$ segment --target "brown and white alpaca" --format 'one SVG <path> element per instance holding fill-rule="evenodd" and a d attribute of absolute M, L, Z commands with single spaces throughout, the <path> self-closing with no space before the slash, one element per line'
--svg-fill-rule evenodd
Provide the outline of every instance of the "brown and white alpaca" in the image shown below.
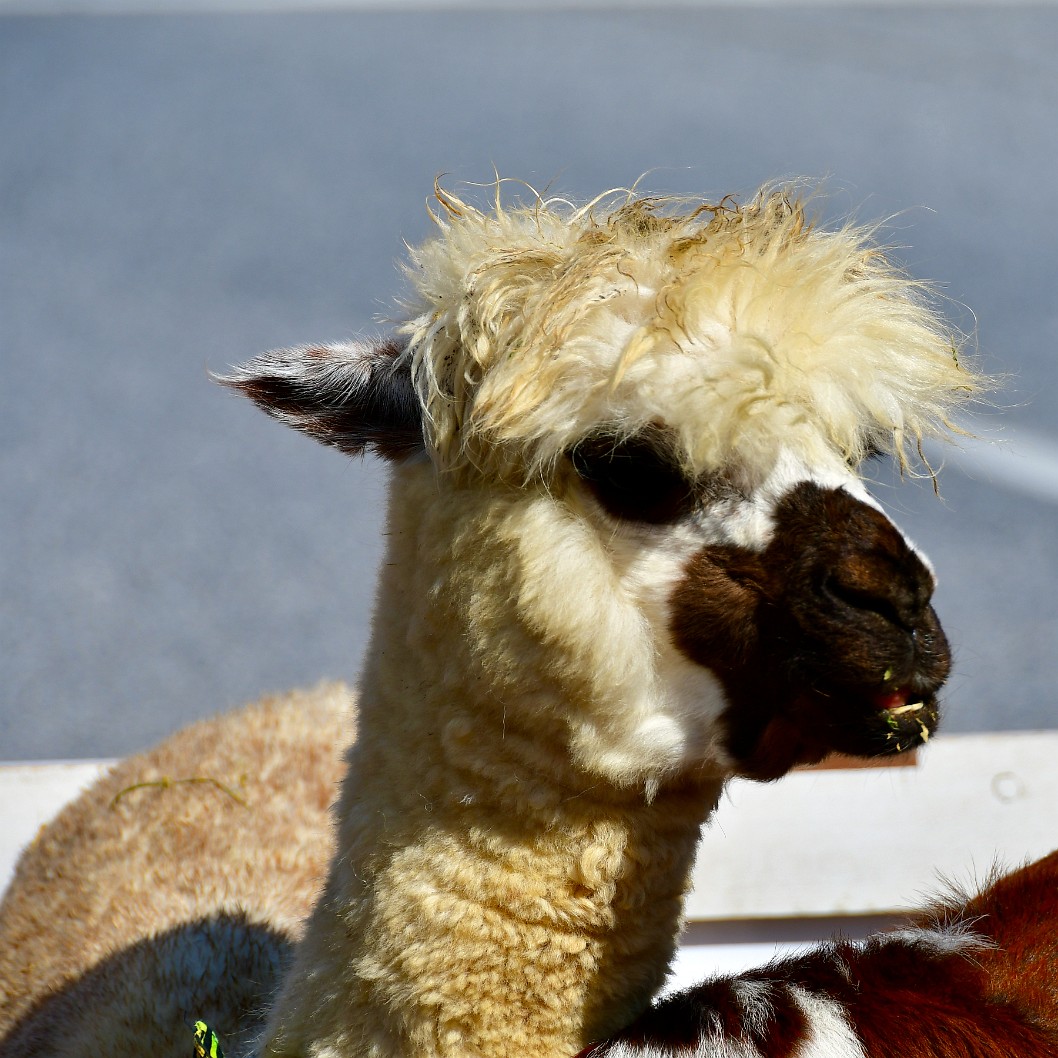
<path fill-rule="evenodd" d="M 699 830 L 732 774 L 771 779 L 834 750 L 866 755 L 893 754 L 923 742 L 934 729 L 950 654 L 931 604 L 933 573 L 864 489 L 860 461 L 947 432 L 952 411 L 971 397 L 979 380 L 957 361 L 949 331 L 861 229 L 813 227 L 793 193 L 770 189 L 745 206 L 668 204 L 624 194 L 580 208 L 546 201 L 484 213 L 442 192 L 437 235 L 412 254 L 406 321 L 390 341 L 300 347 L 257 358 L 225 380 L 276 417 L 347 453 L 376 452 L 392 461 L 386 556 L 336 817 L 335 854 L 303 934 L 289 923 L 300 891 L 319 876 L 313 859 L 300 886 L 276 896 L 271 871 L 290 872 L 305 829 L 284 775 L 307 781 L 297 747 L 258 745 L 236 765 L 257 714 L 217 722 L 212 749 L 184 756 L 186 776 L 248 775 L 245 798 L 263 814 L 239 829 L 241 807 L 223 788 L 161 782 L 157 756 L 71 808 L 29 851 L 0 913 L 0 990 L 8 993 L 8 1054 L 73 1053 L 183 1055 L 187 1021 L 208 1014 L 221 1036 L 248 1047 L 248 989 L 268 1003 L 283 954 L 259 955 L 300 935 L 257 1053 L 272 1056 L 567 1056 L 623 1027 L 645 1009 L 671 962 Z M 176 958 L 157 945 L 148 910 L 109 934 L 105 971 L 135 948 L 135 972 L 72 1000 L 89 971 L 78 953 L 89 945 L 76 894 L 100 892 L 120 919 L 123 864 L 172 831 L 180 835 L 134 892 L 150 908 L 183 903 L 157 926 L 189 946 Z M 235 917 L 256 935 L 220 952 L 210 924 Z M 46 901 L 48 922 L 25 924 L 30 892 Z M 212 831 L 206 809 L 180 807 L 193 796 L 224 806 Z M 305 720 L 304 747 L 320 756 L 320 734 Z M 280 791 L 253 792 L 256 771 Z M 260 877 L 244 874 L 260 851 Z"/>
<path fill-rule="evenodd" d="M 903 928 L 870 937 L 864 942 L 835 941 L 743 974 L 717 978 L 662 1000 L 611 1040 L 585 1049 L 580 1058 L 913 1058 L 1053 1058 L 1058 1055 L 1058 949 L 1054 929 L 1058 891 L 1058 852 L 993 881 L 973 896 L 954 895 L 928 909 Z"/>

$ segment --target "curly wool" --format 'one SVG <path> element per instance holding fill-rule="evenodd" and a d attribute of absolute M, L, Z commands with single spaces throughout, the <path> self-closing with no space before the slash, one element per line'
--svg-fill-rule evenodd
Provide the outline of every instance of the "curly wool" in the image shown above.
<path fill-rule="evenodd" d="M 405 328 L 413 373 L 427 416 L 428 440 L 440 465 L 457 472 L 473 466 L 485 474 L 547 480 L 559 456 L 605 423 L 619 437 L 662 423 L 675 433 L 678 455 L 695 475 L 738 466 L 740 473 L 767 472 L 779 444 L 796 447 L 808 461 L 834 456 L 856 463 L 872 450 L 894 453 L 902 463 L 923 438 L 950 434 L 954 412 L 973 398 L 984 380 L 959 360 L 957 339 L 928 303 L 925 286 L 903 275 L 874 243 L 875 230 L 848 225 L 830 232 L 813 225 L 795 189 L 763 190 L 748 204 L 698 204 L 615 193 L 578 208 L 556 199 L 485 213 L 439 190 L 438 235 L 413 252 L 410 274 L 416 293 Z"/>

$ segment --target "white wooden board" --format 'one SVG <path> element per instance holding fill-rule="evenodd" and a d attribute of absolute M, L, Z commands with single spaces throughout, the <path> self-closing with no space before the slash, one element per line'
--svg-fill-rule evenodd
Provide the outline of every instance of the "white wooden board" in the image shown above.
<path fill-rule="evenodd" d="M 1012 867 L 1058 848 L 1058 732 L 941 736 L 919 753 L 915 767 L 796 772 L 771 785 L 734 781 L 705 833 L 695 869 L 695 885 L 688 910 L 692 920 L 882 914 L 917 905 L 924 897 L 937 892 L 941 877 L 965 884 L 984 877 L 996 861 Z"/>

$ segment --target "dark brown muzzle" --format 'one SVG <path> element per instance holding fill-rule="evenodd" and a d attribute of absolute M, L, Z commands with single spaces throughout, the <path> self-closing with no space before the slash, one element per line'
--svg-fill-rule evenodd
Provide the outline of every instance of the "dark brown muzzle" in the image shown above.
<path fill-rule="evenodd" d="M 933 574 L 883 513 L 843 491 L 805 482 L 795 487 L 776 507 L 774 536 L 761 554 L 734 547 L 707 548 L 697 554 L 673 597 L 673 633 L 684 654 L 718 674 L 731 702 L 725 714 L 729 748 L 741 773 L 760 778 L 775 778 L 795 764 L 817 760 L 832 750 L 867 756 L 901 752 L 927 739 L 938 723 L 936 695 L 951 669 L 948 645 L 930 601 L 934 587 Z"/>

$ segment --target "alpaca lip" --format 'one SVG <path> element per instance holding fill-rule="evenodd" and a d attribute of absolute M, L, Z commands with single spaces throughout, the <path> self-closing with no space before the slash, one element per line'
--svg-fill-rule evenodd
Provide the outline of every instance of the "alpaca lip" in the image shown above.
<path fill-rule="evenodd" d="M 882 707 L 880 694 L 851 689 L 802 693 L 769 716 L 760 718 L 760 726 L 735 729 L 735 740 L 731 745 L 733 755 L 738 762 L 738 774 L 751 779 L 767 781 L 780 777 L 796 764 L 815 762 L 834 751 L 856 757 L 879 758 L 895 756 L 925 744 L 931 739 L 940 722 L 940 708 L 935 690 L 908 685 L 904 693 L 889 697 L 889 707 Z"/>
<path fill-rule="evenodd" d="M 878 732 L 882 737 L 882 744 L 876 752 L 885 755 L 897 754 L 928 742 L 939 721 L 939 712 L 935 698 L 927 697 L 879 710 L 878 716 L 884 726 Z"/>
<path fill-rule="evenodd" d="M 937 713 L 935 708 L 923 718 L 927 702 L 917 701 L 882 710 L 882 715 L 888 728 L 887 739 L 894 743 L 894 752 L 901 752 L 916 745 L 925 744 L 929 739 L 936 725 Z"/>
<path fill-rule="evenodd" d="M 851 711 L 837 719 L 832 711 L 833 725 L 830 729 L 831 747 L 852 755 L 869 757 L 896 755 L 928 742 L 939 724 L 940 715 L 936 695 L 907 687 L 888 694 L 871 696 L 855 705 L 855 699 L 850 700 Z"/>

